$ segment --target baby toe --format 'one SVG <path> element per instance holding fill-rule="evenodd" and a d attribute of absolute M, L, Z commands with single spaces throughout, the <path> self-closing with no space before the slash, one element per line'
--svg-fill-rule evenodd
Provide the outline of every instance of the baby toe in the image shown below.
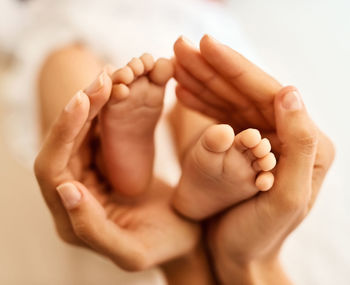
<path fill-rule="evenodd" d="M 234 132 L 231 126 L 223 124 L 219 125 L 216 125 L 212 126 L 207 129 L 202 137 L 202 144 L 205 149 L 212 152 L 224 152 L 230 148 L 234 140 Z"/>
<path fill-rule="evenodd" d="M 110 104 L 115 104 L 120 102 L 128 97 L 130 92 L 129 88 L 124 84 L 114 84 L 112 88 L 111 97 L 109 103 Z"/>
<path fill-rule="evenodd" d="M 150 73 L 150 78 L 152 82 L 158 85 L 162 86 L 166 84 L 169 79 L 173 76 L 174 72 L 174 68 L 172 63 L 170 60 L 163 58 L 159 58 L 161 59 L 158 59 L 154 66 L 153 70 Z"/>
<path fill-rule="evenodd" d="M 275 167 L 276 163 L 276 159 L 274 154 L 270 152 L 265 156 L 262 158 L 257 159 L 253 164 L 253 168 L 257 171 L 269 171 L 273 169 Z"/>
<path fill-rule="evenodd" d="M 137 58 L 132 58 L 132 59 L 128 64 L 128 65 L 132 70 L 134 74 L 135 77 L 137 77 L 143 74 L 145 69 L 144 70 L 144 65 L 141 59 Z"/>
<path fill-rule="evenodd" d="M 270 172 L 262 172 L 258 174 L 255 184 L 257 188 L 261 191 L 266 191 L 272 188 L 274 181 L 274 175 Z"/>
<path fill-rule="evenodd" d="M 236 145 L 238 149 L 242 151 L 252 148 L 256 147 L 260 142 L 261 140 L 261 136 L 259 131 L 255 129 L 247 129 L 237 134 L 236 139 Z"/>
<path fill-rule="evenodd" d="M 154 61 L 153 56 L 147 53 L 143 54 L 140 58 L 140 59 L 142 62 L 144 66 L 144 72 L 146 73 L 150 71 L 154 68 L 154 63 L 155 65 Z"/>
<path fill-rule="evenodd" d="M 260 142 L 257 146 L 251 149 L 251 150 L 255 157 L 260 158 L 262 158 L 268 154 L 271 150 L 271 145 L 268 139 L 265 138 L 260 141 Z"/>
<path fill-rule="evenodd" d="M 129 84 L 133 82 L 135 78 L 135 76 L 133 71 L 130 66 L 126 66 L 114 72 L 114 73 L 112 76 L 112 82 L 115 84 L 121 83 L 125 84 Z"/>

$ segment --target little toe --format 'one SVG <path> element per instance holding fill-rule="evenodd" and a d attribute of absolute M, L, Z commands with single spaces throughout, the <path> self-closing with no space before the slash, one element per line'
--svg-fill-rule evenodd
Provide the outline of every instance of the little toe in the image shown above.
<path fill-rule="evenodd" d="M 120 102 L 128 97 L 130 92 L 129 88 L 124 84 L 114 84 L 112 88 L 111 97 L 109 103 L 110 104 L 115 104 Z"/>
<path fill-rule="evenodd" d="M 261 141 L 261 136 L 259 131 L 255 129 L 248 129 L 246 130 L 245 130 L 236 135 L 235 144 L 235 145 L 239 150 L 244 151 L 248 149 L 256 147 Z"/>
<path fill-rule="evenodd" d="M 276 163 L 276 159 L 274 154 L 270 152 L 265 156 L 262 158 L 257 159 L 253 164 L 253 168 L 257 171 L 269 171 L 273 169 L 275 167 Z"/>
<path fill-rule="evenodd" d="M 137 58 L 132 58 L 128 65 L 132 70 L 134 74 L 135 77 L 137 77 L 143 74 L 145 69 L 144 70 L 144 65 L 141 59 Z"/>
<path fill-rule="evenodd" d="M 260 142 L 257 146 L 251 149 L 252 152 L 256 158 L 262 158 L 266 156 L 271 150 L 271 145 L 268 139 L 265 138 L 260 141 Z"/>
<path fill-rule="evenodd" d="M 223 124 L 219 125 L 215 125 L 208 128 L 205 132 L 202 137 L 202 144 L 205 149 L 211 152 L 224 152 L 228 150 L 231 146 L 234 140 L 234 132 L 231 126 Z"/>
<path fill-rule="evenodd" d="M 140 58 L 140 59 L 142 62 L 144 66 L 144 72 L 146 73 L 150 71 L 154 68 L 154 63 L 155 65 L 154 61 L 153 56 L 147 53 L 143 54 Z"/>
<path fill-rule="evenodd" d="M 255 184 L 257 188 L 261 191 L 266 191 L 272 188 L 274 181 L 274 175 L 270 172 L 262 172 L 258 174 Z"/>
<path fill-rule="evenodd" d="M 126 66 L 114 72 L 114 73 L 112 76 L 112 82 L 115 84 L 119 83 L 128 84 L 132 83 L 134 81 L 135 77 L 133 70 L 128 66 Z"/>
<path fill-rule="evenodd" d="M 158 85 L 162 86 L 166 84 L 169 79 L 173 76 L 174 72 L 174 68 L 172 63 L 169 59 L 161 58 L 156 61 L 156 62 L 153 69 L 150 73 L 150 78 L 152 82 Z"/>

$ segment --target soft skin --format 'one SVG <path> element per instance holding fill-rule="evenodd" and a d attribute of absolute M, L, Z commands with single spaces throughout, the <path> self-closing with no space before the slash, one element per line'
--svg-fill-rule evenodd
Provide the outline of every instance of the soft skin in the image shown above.
<path fill-rule="evenodd" d="M 175 44 L 177 90 L 177 96 L 184 105 L 211 117 L 222 123 L 230 124 L 236 131 L 250 127 L 260 129 L 265 137 L 269 137 L 273 145 L 273 150 L 279 160 L 275 175 L 275 183 L 270 191 L 264 192 L 218 216 L 209 222 L 207 239 L 216 274 L 220 284 L 290 284 L 278 260 L 280 249 L 286 238 L 306 216 L 314 203 L 325 176 L 334 158 L 334 148 L 331 142 L 316 126 L 307 113 L 299 93 L 295 87 L 282 87 L 277 81 L 235 51 L 208 36 L 204 36 L 201 41 L 199 51 L 187 40 L 181 37 Z"/>
<path fill-rule="evenodd" d="M 274 168 L 276 161 L 274 155 L 270 152 L 271 148 L 269 141 L 266 139 L 262 140 L 258 130 L 250 129 L 243 131 L 235 136 L 233 129 L 228 125 L 220 124 L 209 127 L 186 155 L 182 169 L 182 175 L 173 200 L 175 209 L 183 215 L 191 219 L 198 220 L 202 220 L 220 212 L 226 208 L 232 206 L 250 198 L 260 191 L 267 191 L 273 186 L 274 176 L 270 171 Z"/>
<path fill-rule="evenodd" d="M 117 197 L 99 171 L 98 163 L 102 168 L 104 163 L 103 158 L 98 155 L 99 135 L 96 128 L 98 124 L 96 117 L 109 99 L 111 92 L 112 84 L 109 76 L 104 72 L 97 78 L 101 85 L 97 90 L 93 87 L 96 82 L 83 91 L 79 91 L 68 103 L 52 126 L 35 161 L 35 172 L 40 188 L 54 219 L 58 233 L 63 240 L 69 243 L 90 248 L 108 257 L 119 266 L 127 270 L 142 270 L 188 253 L 197 243 L 200 231 L 196 225 L 179 217 L 170 206 L 170 199 L 174 190 L 160 180 L 154 180 L 142 197 L 128 200 Z"/>
<path fill-rule="evenodd" d="M 154 62 L 153 57 L 149 54 L 145 54 L 139 58 L 135 58 L 129 62 L 127 66 L 119 69 L 112 74 L 113 87 L 111 97 L 108 103 L 102 110 L 100 117 L 102 152 L 106 168 L 104 169 L 108 180 L 116 191 L 126 196 L 135 196 L 143 194 L 147 189 L 151 183 L 153 176 L 153 166 L 155 149 L 154 144 L 154 132 L 163 108 L 163 101 L 165 90 L 165 86 L 168 81 L 173 75 L 173 65 L 169 60 L 162 58 Z"/>
<path fill-rule="evenodd" d="M 232 126 L 238 132 L 251 126 L 263 131 L 262 136 L 268 136 L 279 159 L 275 184 L 265 198 L 259 198 L 262 210 L 258 213 L 248 212 L 249 224 L 242 215 L 242 207 L 234 207 L 209 223 L 208 244 L 191 251 L 197 242 L 198 232 L 194 225 L 177 218 L 168 208 L 169 195 L 174 190 L 158 180 L 146 191 L 150 204 L 143 202 L 138 207 L 129 207 L 127 201 L 123 207 L 130 216 L 137 230 L 126 229 L 121 225 L 129 220 L 120 218 L 117 224 L 107 218 L 104 200 L 116 214 L 120 208 L 115 199 L 104 192 L 105 181 L 99 177 L 95 167 L 89 168 L 91 160 L 91 142 L 95 142 L 90 121 L 107 101 L 106 95 L 92 97 L 88 90 L 79 96 L 77 108 L 73 114 L 64 110 L 51 129 L 35 164 L 35 171 L 44 197 L 54 217 L 59 234 L 68 243 L 87 247 L 109 257 L 117 264 L 128 270 L 140 270 L 175 257 L 181 256 L 163 266 L 172 284 L 184 284 L 189 280 L 201 280 L 192 284 L 211 284 L 211 269 L 208 265 L 203 249 L 209 245 L 212 260 L 215 264 L 215 272 L 221 284 L 288 284 L 288 279 L 278 261 L 279 250 L 284 240 L 305 216 L 314 203 L 319 189 L 333 159 L 334 151 L 332 144 L 314 125 L 303 108 L 291 112 L 280 106 L 284 95 L 295 88 L 289 87 L 285 89 L 275 80 L 234 51 L 205 36 L 201 43 L 201 52 L 179 40 L 175 49 L 178 62 L 182 59 L 181 52 L 186 51 L 186 57 L 194 55 L 194 65 L 186 69 L 180 64 L 176 65 L 176 77 L 182 87 L 178 87 L 178 96 L 185 105 L 215 118 Z M 165 235 L 149 242 L 156 245 L 151 252 L 144 250 L 143 239 L 155 233 L 151 231 L 165 225 Z M 43 81 L 49 99 L 68 97 L 73 93 L 57 88 L 51 88 L 52 83 Z M 231 99 L 227 94 L 239 94 L 254 102 L 245 118 L 245 103 L 240 110 L 238 98 Z M 237 93 L 229 93 L 216 85 L 216 78 L 235 88 Z M 172 249 L 158 245 L 176 233 L 180 234 L 168 243 Z M 209 77 L 200 77 L 203 70 L 202 61 L 210 67 Z M 243 116 L 232 117 L 232 104 Z M 163 192 L 166 198 L 154 199 L 152 193 Z M 261 222 L 269 232 L 256 232 Z M 43 73 L 56 82 L 57 78 L 44 69 Z M 235 223 L 244 220 L 245 224 L 233 231 Z M 239 246 L 235 244 L 244 236 L 248 238 Z M 195 82 L 196 87 L 182 81 L 186 79 Z M 297 164 L 306 169 L 302 177 Z M 203 131 L 192 128 L 191 133 L 199 134 Z M 187 72 L 181 81 L 181 68 Z M 43 107 L 46 111 L 52 106 L 52 102 Z M 186 127 L 192 122 L 181 119 Z M 261 195 L 242 204 L 250 204 Z M 154 216 L 165 218 L 159 223 Z M 225 74 L 229 71 L 236 70 L 237 74 Z M 294 131 L 282 132 L 292 126 Z M 82 129 L 91 135 L 84 137 Z M 106 78 L 106 89 L 111 88 Z M 188 148 L 185 143 L 180 153 Z M 197 93 L 198 85 L 203 92 Z M 147 207 L 153 203 L 160 206 Z M 210 96 L 206 101 L 201 96 Z M 45 124 L 52 123 L 49 117 Z M 54 104 L 56 109 L 63 105 Z M 50 96 L 58 90 L 57 96 Z M 82 54 L 80 49 L 73 52 Z M 84 142 L 79 148 L 79 140 Z M 68 85 L 59 83 L 58 87 Z M 72 70 L 68 64 L 67 70 Z"/>

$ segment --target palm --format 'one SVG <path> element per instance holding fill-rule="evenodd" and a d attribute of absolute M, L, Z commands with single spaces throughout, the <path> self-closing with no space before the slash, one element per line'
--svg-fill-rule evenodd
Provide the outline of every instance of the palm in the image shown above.
<path fill-rule="evenodd" d="M 112 190 L 107 180 L 104 176 L 104 162 L 101 155 L 100 138 L 98 123 L 98 115 L 103 107 L 108 102 L 112 86 L 110 78 L 104 74 L 104 88 L 99 89 L 98 94 L 79 92 L 73 97 L 51 128 L 35 163 L 35 172 L 43 195 L 53 215 L 59 235 L 65 241 L 72 244 L 88 247 L 110 258 L 118 265 L 125 269 L 134 270 L 140 270 L 160 263 L 183 254 L 192 249 L 199 237 L 199 228 L 194 224 L 186 221 L 178 216 L 173 212 L 169 202 L 173 189 L 167 185 L 155 179 L 145 194 L 137 199 L 128 199 L 117 197 L 117 192 Z M 80 195 L 79 206 L 70 208 L 61 200 L 57 186 L 72 185 Z"/>
<path fill-rule="evenodd" d="M 170 206 L 170 199 L 174 189 L 160 181 L 154 181 L 144 196 L 136 200 L 130 198 L 126 199 L 117 196 L 116 191 L 113 191 L 107 181 L 100 169 L 104 169 L 104 162 L 99 150 L 99 137 L 94 137 L 90 134 L 94 133 L 91 130 L 76 155 L 72 157 L 68 170 L 73 179 L 79 181 L 86 186 L 93 195 L 103 207 L 106 218 L 110 220 L 118 229 L 122 229 L 124 233 L 129 241 L 131 247 L 138 248 L 142 251 L 146 252 L 151 264 L 157 264 L 185 253 L 194 245 L 198 236 L 198 227 L 193 223 L 188 222 L 177 215 Z"/>
<path fill-rule="evenodd" d="M 261 193 L 253 198 L 230 209 L 217 217 L 210 220 L 208 224 L 208 241 L 209 245 L 219 256 L 222 254 L 227 254 L 236 258 L 237 259 L 243 256 L 251 256 L 251 254 L 258 255 L 267 248 L 267 246 L 276 235 L 277 233 L 271 230 L 271 221 L 264 219 L 269 210 L 266 205 L 266 199 L 268 199 L 268 193 Z M 275 225 L 276 230 L 280 231 L 281 229 L 280 225 Z"/>
<path fill-rule="evenodd" d="M 177 96 L 180 101 L 187 106 L 217 120 L 221 123 L 231 124 L 236 133 L 248 128 L 257 128 L 263 136 L 269 138 L 272 144 L 274 153 L 278 157 L 280 153 L 280 144 L 276 133 L 274 109 L 274 96 L 281 89 L 281 85 L 275 80 L 234 51 L 213 41 L 209 37 L 204 37 L 201 42 L 201 50 L 199 51 L 182 39 L 177 40 L 174 48 L 176 57 L 176 78 L 178 82 L 177 90 Z M 262 216 L 267 216 L 269 210 L 266 206 L 272 191 L 261 193 L 247 201 L 243 202 L 220 215 L 208 221 L 209 230 L 208 241 L 214 252 L 225 253 L 225 245 L 230 245 L 231 254 L 235 256 L 246 255 L 247 251 L 258 252 L 257 248 L 264 249 L 264 243 L 268 242 L 268 235 L 265 231 L 266 227 L 271 229 L 271 225 L 264 225 L 261 221 L 268 222 Z M 261 237 L 258 241 L 256 237 Z"/>

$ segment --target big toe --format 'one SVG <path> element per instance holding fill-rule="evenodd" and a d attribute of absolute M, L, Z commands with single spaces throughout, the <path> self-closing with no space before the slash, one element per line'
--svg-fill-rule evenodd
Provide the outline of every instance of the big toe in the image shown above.
<path fill-rule="evenodd" d="M 170 60 L 163 58 L 159 58 L 156 62 L 154 67 L 150 73 L 150 78 L 152 82 L 158 85 L 162 86 L 166 84 L 171 77 L 173 77 L 174 73 L 174 68 L 173 64 Z"/>
<path fill-rule="evenodd" d="M 213 152 L 224 152 L 230 148 L 234 140 L 234 132 L 231 126 L 224 124 L 220 124 L 222 125 L 215 125 L 208 128 L 205 132 L 202 138 L 202 144 L 206 150 Z"/>

